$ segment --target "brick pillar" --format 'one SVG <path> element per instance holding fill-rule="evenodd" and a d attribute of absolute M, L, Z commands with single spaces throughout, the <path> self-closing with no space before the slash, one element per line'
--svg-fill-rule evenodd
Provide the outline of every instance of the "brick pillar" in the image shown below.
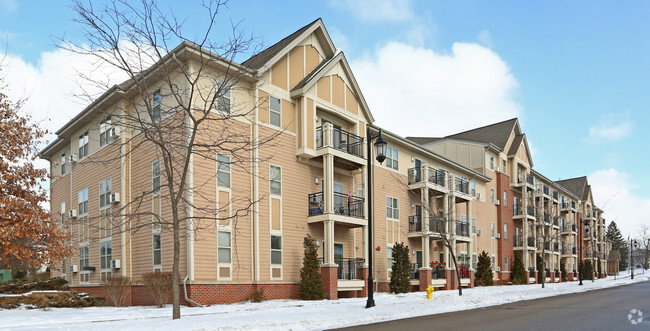
<path fill-rule="evenodd" d="M 476 286 L 474 285 L 475 279 L 475 271 L 470 271 L 469 273 L 470 279 L 469 288 L 473 288 Z"/>
<path fill-rule="evenodd" d="M 447 270 L 445 271 L 446 277 L 446 283 L 444 288 L 445 290 L 449 290 L 456 289 L 457 288 L 456 275 L 456 274 L 455 270 Z"/>
<path fill-rule="evenodd" d="M 357 269 L 357 278 L 363 280 L 364 280 L 364 286 L 363 290 L 357 291 L 357 297 L 367 297 L 368 293 L 368 279 L 369 271 L 368 267 L 363 267 L 365 268 L 361 268 Z"/>
<path fill-rule="evenodd" d="M 427 287 L 431 284 L 432 278 L 432 269 L 430 268 L 422 268 L 420 269 L 419 270 L 419 291 L 426 291 Z"/>
<path fill-rule="evenodd" d="M 555 271 L 551 272 L 551 283 L 555 283 L 555 272 L 553 272 Z"/>
<path fill-rule="evenodd" d="M 330 266 L 321 266 L 321 272 L 323 280 L 324 290 L 326 299 L 334 300 L 338 300 L 338 281 L 337 277 L 338 273 L 338 267 Z"/>

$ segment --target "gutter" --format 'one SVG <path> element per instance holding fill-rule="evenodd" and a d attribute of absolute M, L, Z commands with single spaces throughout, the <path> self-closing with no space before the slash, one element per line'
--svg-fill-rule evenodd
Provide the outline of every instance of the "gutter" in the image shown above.
<path fill-rule="evenodd" d="M 189 274 L 186 274 L 186 276 L 183 281 L 184 293 L 184 297 L 186 301 L 196 306 L 203 308 L 205 308 L 205 306 L 197 302 L 192 300 L 188 298 L 186 283 L 189 277 Z"/>

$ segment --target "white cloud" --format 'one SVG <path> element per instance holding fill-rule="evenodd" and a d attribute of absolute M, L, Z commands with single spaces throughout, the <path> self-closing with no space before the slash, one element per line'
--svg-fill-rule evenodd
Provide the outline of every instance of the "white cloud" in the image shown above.
<path fill-rule="evenodd" d="M 609 224 L 612 220 L 616 222 L 624 237 L 627 238 L 628 234 L 635 236 L 641 224 L 645 224 L 650 226 L 650 222 L 647 217 L 647 211 L 650 210 L 650 198 L 639 196 L 633 191 L 639 186 L 632 181 L 633 180 L 629 174 L 617 170 L 612 168 L 595 171 L 588 176 L 589 183 L 591 186 L 595 204 L 604 211 L 604 216 Z"/>
<path fill-rule="evenodd" d="M 633 122 L 628 119 L 626 114 L 621 114 L 611 113 L 609 114 L 602 115 L 597 123 L 590 127 L 589 131 L 589 135 L 586 139 L 587 142 L 618 141 L 629 135 L 633 126 Z"/>
<path fill-rule="evenodd" d="M 332 0 L 331 2 L 337 6 L 345 8 L 360 19 L 364 21 L 373 23 L 388 22 L 394 23 L 406 21 L 414 17 L 409 0 L 356 0 L 352 1 L 342 0 Z"/>
<path fill-rule="evenodd" d="M 480 45 L 469 43 L 456 43 L 452 46 L 451 53 L 442 54 L 426 48 L 413 46 L 393 41 L 381 47 L 363 58 L 351 61 L 352 68 L 378 125 L 404 136 L 442 136 L 468 129 L 518 116 L 522 107 L 513 99 L 518 83 L 505 62 L 494 52 Z"/>

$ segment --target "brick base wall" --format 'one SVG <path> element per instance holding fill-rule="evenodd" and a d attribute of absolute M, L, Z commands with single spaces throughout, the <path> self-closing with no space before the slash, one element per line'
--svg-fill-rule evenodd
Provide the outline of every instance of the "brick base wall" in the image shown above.
<path fill-rule="evenodd" d="M 381 281 L 383 282 L 377 282 L 376 285 L 376 291 L 379 292 L 383 292 L 390 293 L 390 282 L 386 281 Z"/>
<path fill-rule="evenodd" d="M 338 278 L 337 280 L 338 272 L 338 267 L 329 267 L 321 266 L 321 272 L 322 276 L 325 295 L 326 299 L 334 300 L 338 299 Z"/>
<path fill-rule="evenodd" d="M 367 297 L 368 293 L 368 280 L 369 270 L 366 266 L 366 268 L 359 268 L 357 271 L 357 278 L 363 280 L 364 280 L 364 289 L 359 291 L 356 291 L 356 296 L 359 297 Z"/>
<path fill-rule="evenodd" d="M 419 291 L 426 291 L 427 287 L 431 284 L 432 278 L 432 270 L 430 269 L 420 269 L 419 272 Z"/>

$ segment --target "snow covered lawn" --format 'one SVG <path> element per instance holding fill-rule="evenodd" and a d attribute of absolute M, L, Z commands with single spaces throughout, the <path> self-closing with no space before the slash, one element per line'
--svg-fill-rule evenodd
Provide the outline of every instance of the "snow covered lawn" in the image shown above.
<path fill-rule="evenodd" d="M 583 287 L 574 282 L 547 284 L 545 290 L 538 285 L 502 286 L 482 287 L 463 290 L 463 296 L 459 298 L 457 290 L 434 292 L 432 300 L 427 300 L 424 292 L 395 295 L 383 293 L 375 293 L 376 308 L 365 310 L 365 298 L 315 301 L 283 300 L 266 301 L 261 303 L 244 303 L 212 306 L 205 308 L 182 307 L 182 318 L 175 321 L 171 319 L 171 305 L 161 309 L 150 307 L 129 307 L 125 308 L 105 307 L 75 308 L 54 308 L 47 310 L 32 310 L 28 309 L 0 310 L 0 325 L 5 329 L 43 329 L 144 330 L 156 329 L 171 330 L 214 329 L 304 330 L 333 328 L 433 314 L 472 309 L 518 301 L 605 288 L 649 280 L 647 275 L 635 275 L 635 279 L 631 280 L 628 274 L 622 273 L 616 280 L 612 277 L 594 281 L 584 281 Z"/>

